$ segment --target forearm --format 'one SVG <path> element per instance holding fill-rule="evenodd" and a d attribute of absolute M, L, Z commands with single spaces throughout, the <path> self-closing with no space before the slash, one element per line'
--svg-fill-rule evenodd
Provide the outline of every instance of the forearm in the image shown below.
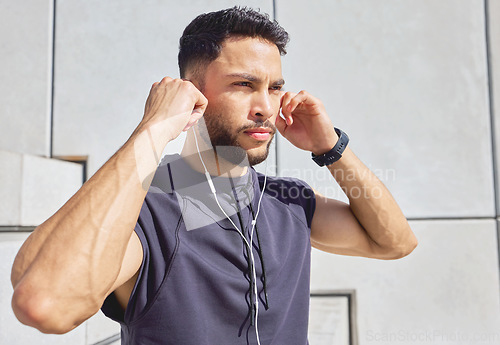
<path fill-rule="evenodd" d="M 60 311 L 56 309 L 66 306 L 76 315 L 90 316 L 97 311 L 102 301 L 118 275 L 126 248 L 135 224 L 152 176 L 157 166 L 157 160 L 168 140 L 158 139 L 154 142 L 147 130 L 138 129 L 118 152 L 55 214 L 37 228 L 19 251 L 13 266 L 11 279 L 15 290 L 13 305 L 15 313 L 17 303 L 24 305 L 32 303 L 43 304 L 55 314 L 59 312 L 63 315 L 69 310 Z"/>
<path fill-rule="evenodd" d="M 375 246 L 381 251 L 392 253 L 396 256 L 400 253 L 405 255 L 415 247 L 417 242 L 415 237 L 409 226 L 407 221 L 400 208 L 384 184 L 357 158 L 348 147 L 340 160 L 328 166 L 329 170 L 349 199 L 350 209 Z"/>
<path fill-rule="evenodd" d="M 398 205 L 381 181 L 347 148 L 339 160 L 327 166 L 329 170 L 349 199 L 349 206 L 316 193 L 317 203 L 311 226 L 311 241 L 313 245 L 329 252 L 350 255 L 357 255 L 385 259 L 397 258 L 406 255 L 415 248 L 417 241 Z M 325 157 L 318 157 L 329 152 L 332 148 L 341 149 L 337 145 L 339 138 L 321 101 L 303 90 L 297 94 L 287 92 L 283 94 L 281 108 L 284 118 L 277 117 L 276 126 L 281 134 L 295 146 L 313 153 L 321 163 Z"/>

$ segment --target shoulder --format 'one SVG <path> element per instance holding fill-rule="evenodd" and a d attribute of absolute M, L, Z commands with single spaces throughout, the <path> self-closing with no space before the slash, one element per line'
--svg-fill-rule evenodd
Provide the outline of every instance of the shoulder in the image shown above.
<path fill-rule="evenodd" d="M 303 214 L 305 218 L 303 218 L 304 223 L 310 228 L 312 220 L 316 207 L 316 199 L 314 191 L 307 183 L 297 178 L 285 177 L 276 177 L 268 176 L 265 183 L 264 195 L 282 205 L 296 215 Z M 257 174 L 261 190 L 264 186 L 265 175 L 258 173 Z"/>
<path fill-rule="evenodd" d="M 283 177 L 267 176 L 267 179 L 265 189 L 265 194 L 286 203 L 302 203 L 316 199 L 315 198 L 315 194 L 313 189 L 304 181 L 296 178 L 288 177 Z M 260 187 L 263 188 L 265 176 L 262 173 L 257 173 Z"/>

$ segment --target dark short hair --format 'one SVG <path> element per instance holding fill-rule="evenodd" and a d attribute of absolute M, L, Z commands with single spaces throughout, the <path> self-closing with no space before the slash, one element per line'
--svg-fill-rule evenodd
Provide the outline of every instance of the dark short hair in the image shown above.
<path fill-rule="evenodd" d="M 286 55 L 286 45 L 289 40 L 288 33 L 280 26 L 276 20 L 271 21 L 268 15 L 246 7 L 240 7 L 236 6 L 228 9 L 202 14 L 195 18 L 185 29 L 180 39 L 178 61 L 181 78 L 184 78 L 188 69 L 193 68 L 198 68 L 203 65 L 207 65 L 218 57 L 221 51 L 223 41 L 230 37 L 258 37 L 275 44 L 278 48 L 281 55 Z"/>

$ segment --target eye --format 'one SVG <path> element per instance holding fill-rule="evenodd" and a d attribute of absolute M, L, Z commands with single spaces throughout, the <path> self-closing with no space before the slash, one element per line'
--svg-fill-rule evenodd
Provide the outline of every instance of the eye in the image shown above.
<path fill-rule="evenodd" d="M 275 91 L 281 91 L 283 87 L 282 85 L 276 85 L 271 87 L 270 86 L 270 90 Z"/>
<path fill-rule="evenodd" d="M 233 84 L 237 86 L 247 87 L 251 87 L 251 86 L 250 82 L 244 81 L 240 81 L 242 82 L 237 82 Z"/>

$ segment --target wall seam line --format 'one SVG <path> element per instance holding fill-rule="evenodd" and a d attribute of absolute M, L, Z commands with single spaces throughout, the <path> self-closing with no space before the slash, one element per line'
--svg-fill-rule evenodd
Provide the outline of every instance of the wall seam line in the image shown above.
<path fill-rule="evenodd" d="M 18 204 L 19 214 L 18 223 L 19 225 L 23 224 L 24 220 L 23 202 L 24 200 L 24 190 L 25 178 L 24 171 L 25 161 L 24 163 L 25 158 L 25 154 L 21 154 L 20 161 L 20 171 L 21 181 L 19 199 L 19 206 Z"/>
<path fill-rule="evenodd" d="M 279 142 L 278 133 L 277 131 L 275 138 L 275 145 L 274 149 L 275 153 L 275 171 L 274 169 L 275 176 L 281 176 L 280 171 L 279 151 Z M 272 16 L 273 20 L 277 21 L 276 2 L 276 0 L 272 0 Z M 280 116 L 279 113 L 278 116 Z M 267 175 L 267 170 L 266 173 Z"/>
<path fill-rule="evenodd" d="M 497 216 L 492 216 L 490 217 L 488 216 L 483 217 L 471 216 L 455 217 L 451 216 L 453 217 L 407 217 L 408 222 L 409 221 L 447 221 L 468 220 L 476 220 L 480 221 L 485 220 L 497 220 Z"/>
<path fill-rule="evenodd" d="M 490 24 L 489 17 L 489 0 L 484 0 L 484 22 L 485 38 L 486 58 L 486 62 L 488 86 L 488 102 L 490 123 L 491 141 L 492 166 L 493 174 L 494 196 L 495 217 L 499 217 L 498 210 L 499 203 L 498 196 L 498 176 L 496 168 L 497 166 L 496 146 L 495 117 L 494 118 L 495 111 L 494 102 L 492 73 L 490 44 L 491 40 L 489 28 Z M 498 220 L 496 221 L 497 259 L 498 270 L 500 271 L 500 229 Z"/>
<path fill-rule="evenodd" d="M 53 0 L 52 28 L 52 55 L 51 82 L 50 119 L 50 131 L 49 152 L 50 158 L 53 158 L 53 153 L 54 121 L 54 99 L 55 99 L 54 95 L 55 71 L 55 61 L 56 29 L 56 14 L 57 0 Z"/>

